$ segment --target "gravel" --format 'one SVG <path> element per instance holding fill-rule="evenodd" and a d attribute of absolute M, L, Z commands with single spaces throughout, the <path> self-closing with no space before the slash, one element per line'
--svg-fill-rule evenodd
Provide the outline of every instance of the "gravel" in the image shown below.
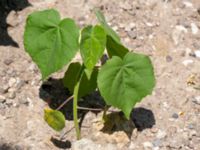
<path fill-rule="evenodd" d="M 127 46 L 131 51 L 149 55 L 154 66 L 156 77 L 156 85 L 152 94 L 144 98 L 143 101 L 137 103 L 131 117 L 130 121 L 134 123 L 136 127 L 128 128 L 131 130 L 124 130 L 128 122 L 115 123 L 111 131 L 107 132 L 103 131 L 102 112 L 97 114 L 93 112 L 87 113 L 83 120 L 81 129 L 83 141 L 81 141 L 85 148 L 94 149 L 101 148 L 130 150 L 128 149 L 139 150 L 145 149 L 154 150 L 181 149 L 188 150 L 192 149 L 196 150 L 200 150 L 199 139 L 200 135 L 199 118 L 199 108 L 200 104 L 199 91 L 200 75 L 199 51 L 200 27 L 199 21 L 200 13 L 199 8 L 200 4 L 199 0 L 186 1 L 158 0 L 118 0 L 104 0 L 100 1 L 88 0 L 63 1 L 55 0 L 48 1 L 38 0 L 28 0 L 33 5 L 17 12 L 13 10 L 4 18 L 10 26 L 5 30 L 8 34 L 10 39 L 18 43 L 19 47 L 1 45 L 1 38 L 0 42 L 0 145 L 5 143 L 9 145 L 13 148 L 18 144 L 22 149 L 45 150 L 59 150 L 60 145 L 56 145 L 50 140 L 52 136 L 60 134 L 55 132 L 47 125 L 43 119 L 43 109 L 48 106 L 45 100 L 51 103 L 52 95 L 55 91 L 59 91 L 56 86 L 52 89 L 50 93 L 43 93 L 44 97 L 40 99 L 41 93 L 41 73 L 24 50 L 23 41 L 23 36 L 24 28 L 27 16 L 35 10 L 40 10 L 48 8 L 55 8 L 61 12 L 61 18 L 68 17 L 76 19 L 78 24 L 85 25 L 96 23 L 95 17 L 91 10 L 95 7 L 101 8 L 110 24 L 116 29 L 121 38 L 121 42 Z M 73 121 L 68 118 L 64 134 L 62 141 L 69 141 L 74 145 L 82 149 L 75 137 L 75 131 L 69 129 L 73 128 Z M 50 76 L 56 80 L 62 78 L 66 68 Z M 73 116 L 70 110 L 65 110 L 68 115 Z M 192 74 L 191 81 L 187 80 Z M 2 17 L 1 8 L 0 10 L 0 18 Z M 3 30 L 0 24 L 0 33 Z M 60 101 L 63 99 L 55 99 L 55 101 Z M 80 60 L 80 56 L 77 56 L 77 60 Z M 80 9 L 81 13 L 76 12 Z"/>

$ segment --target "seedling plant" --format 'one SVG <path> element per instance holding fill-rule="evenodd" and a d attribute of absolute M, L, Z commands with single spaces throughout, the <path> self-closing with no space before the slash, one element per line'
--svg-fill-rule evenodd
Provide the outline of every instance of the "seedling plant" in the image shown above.
<path fill-rule="evenodd" d="M 68 88 L 72 95 L 73 99 L 73 116 L 76 132 L 77 139 L 80 139 L 80 133 L 79 124 L 77 116 L 77 104 L 79 99 L 96 90 L 98 90 L 107 104 L 104 115 L 106 115 L 107 106 L 112 106 L 117 108 L 122 111 L 128 120 L 132 110 L 136 103 L 141 101 L 144 97 L 152 92 L 155 82 L 153 67 L 149 57 L 145 55 L 131 52 L 124 46 L 116 32 L 108 25 L 104 16 L 97 8 L 94 12 L 95 12 L 99 24 L 95 25 L 89 25 L 80 30 L 73 19 L 67 18 L 61 19 L 58 11 L 51 9 L 34 12 L 28 16 L 25 29 L 24 38 L 24 44 L 26 52 L 31 56 L 32 60 L 36 63 L 42 74 L 42 80 L 46 80 L 51 74 L 60 70 L 68 64 L 68 68 L 63 78 L 63 85 Z M 50 126 L 57 131 L 62 130 L 65 126 L 65 117 L 59 110 L 68 101 L 65 101 L 57 110 L 49 109 L 44 110 L 45 113 L 44 118 L 49 125 Z M 71 62 L 72 60 L 79 51 L 83 62 Z M 106 53 L 109 59 L 102 65 L 98 65 L 101 58 Z"/>

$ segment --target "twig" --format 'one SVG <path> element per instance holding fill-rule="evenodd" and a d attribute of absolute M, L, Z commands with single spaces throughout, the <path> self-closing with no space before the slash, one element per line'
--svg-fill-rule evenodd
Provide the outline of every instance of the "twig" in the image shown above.
<path fill-rule="evenodd" d="M 73 95 L 71 96 L 64 101 L 56 110 L 59 110 L 66 104 L 73 98 Z"/>
<path fill-rule="evenodd" d="M 104 111 L 104 109 L 100 108 L 94 108 L 82 107 L 78 106 L 77 108 L 81 110 L 85 110 L 94 111 Z M 110 110 L 106 110 L 109 112 L 114 113 L 118 111 Z"/>
<path fill-rule="evenodd" d="M 92 108 L 82 107 L 78 106 L 77 108 L 81 110 L 85 110 L 96 111 L 103 111 L 103 109 L 99 108 L 101 109 L 96 108 Z"/>

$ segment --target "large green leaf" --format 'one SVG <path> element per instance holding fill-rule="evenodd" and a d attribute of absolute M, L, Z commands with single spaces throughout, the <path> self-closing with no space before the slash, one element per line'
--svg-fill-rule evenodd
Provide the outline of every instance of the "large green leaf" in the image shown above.
<path fill-rule="evenodd" d="M 117 56 L 114 56 L 109 60 L 104 65 L 100 71 L 98 77 L 98 81 L 97 81 L 100 92 L 103 97 L 108 105 L 111 105 L 118 108 L 122 110 L 127 118 L 129 118 L 131 111 L 135 104 L 141 100 L 142 98 L 151 93 L 155 83 L 153 68 L 153 67 L 149 58 L 149 57 L 141 54 L 131 53 L 130 52 L 125 55 L 123 59 Z"/>
<path fill-rule="evenodd" d="M 70 62 L 70 61 L 75 55 L 79 48 L 78 40 L 79 38 L 79 30 L 75 22 L 71 19 L 65 19 L 61 20 L 59 14 L 56 10 L 51 9 L 47 10 L 35 12 L 28 16 L 25 29 L 24 38 L 24 45 L 27 52 L 29 53 L 33 60 L 38 66 L 42 74 L 43 79 L 47 78 L 50 74 L 55 72 L 62 68 L 65 65 Z"/>
<path fill-rule="evenodd" d="M 95 8 L 95 13 L 98 20 L 106 32 L 107 34 L 108 35 L 114 39 L 117 43 L 120 43 L 120 39 L 118 35 L 117 36 L 117 32 L 116 34 L 115 31 L 108 25 L 104 16 L 101 12 L 100 10 L 96 9 Z"/>
<path fill-rule="evenodd" d="M 89 79 L 88 77 L 86 68 L 83 72 L 83 75 L 82 75 L 79 88 L 79 92 L 78 96 L 79 98 L 87 95 L 88 94 L 89 94 L 97 88 L 97 80 L 98 70 L 95 66 L 92 71 Z M 80 72 L 82 69 L 82 68 L 81 64 L 77 62 L 78 63 L 71 63 L 67 70 L 63 79 L 64 86 L 68 88 L 69 89 L 71 93 L 73 93 L 75 85 L 76 85 L 77 81 L 80 76 Z"/>
<path fill-rule="evenodd" d="M 61 131 L 65 126 L 65 117 L 60 111 L 49 109 L 45 109 L 44 112 L 44 118 L 46 122 L 47 122 L 49 126 L 53 128 L 53 129 L 57 131 Z"/>
<path fill-rule="evenodd" d="M 88 26 L 83 29 L 81 33 L 81 40 L 80 49 L 81 55 L 83 59 L 84 64 L 90 71 L 94 67 L 103 54 L 106 44 L 106 34 L 103 28 L 102 27 L 97 25 L 98 26 L 91 27 L 93 26 Z"/>
<path fill-rule="evenodd" d="M 120 56 L 118 57 L 123 58 L 129 51 L 127 48 L 122 45 L 118 43 L 114 40 L 113 39 L 112 37 L 108 36 L 107 37 L 107 41 L 106 46 L 108 54 L 110 58 L 113 56 Z"/>

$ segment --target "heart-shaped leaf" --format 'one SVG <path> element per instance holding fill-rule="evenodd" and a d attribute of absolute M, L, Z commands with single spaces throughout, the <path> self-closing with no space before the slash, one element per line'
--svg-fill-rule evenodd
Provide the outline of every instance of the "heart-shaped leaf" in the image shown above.
<path fill-rule="evenodd" d="M 90 71 L 94 67 L 103 54 L 106 44 L 106 34 L 103 28 L 102 27 L 97 25 L 98 26 L 91 27 L 93 26 L 88 26 L 83 29 L 81 33 L 81 40 L 80 49 L 81 55 L 83 59 L 84 64 Z"/>
<path fill-rule="evenodd" d="M 106 32 L 107 34 L 108 35 L 114 39 L 116 41 L 114 42 L 120 43 L 120 39 L 118 35 L 117 36 L 117 32 L 116 34 L 115 31 L 108 25 L 104 16 L 101 12 L 100 10 L 96 9 L 95 8 L 95 13 L 98 20 Z"/>
<path fill-rule="evenodd" d="M 45 79 L 51 74 L 59 70 L 71 60 L 75 55 L 79 48 L 78 40 L 79 38 L 79 29 L 75 23 L 72 19 L 65 19 L 61 20 L 59 14 L 56 10 L 50 9 L 43 11 L 35 12 L 28 16 L 25 29 L 24 38 L 24 43 L 26 51 L 29 53 L 33 60 L 38 66 L 42 74 L 42 78 Z"/>
<path fill-rule="evenodd" d="M 129 118 L 131 111 L 135 104 L 141 100 L 142 98 L 151 93 L 155 83 L 153 68 L 153 67 L 150 60 L 148 56 L 143 55 L 129 52 L 125 55 L 123 59 L 117 56 L 114 56 L 104 64 L 98 75 L 98 81 L 97 81 L 100 92 L 103 97 L 108 105 L 111 105 L 118 108 L 122 110 L 127 118 Z"/>
<path fill-rule="evenodd" d="M 65 126 L 65 117 L 60 111 L 49 109 L 45 109 L 44 112 L 44 118 L 46 122 L 47 122 L 49 126 L 53 128 L 53 129 L 57 131 L 61 131 Z"/>
<path fill-rule="evenodd" d="M 108 36 L 107 37 L 107 41 L 106 46 L 108 54 L 110 58 L 113 56 L 120 56 L 118 57 L 123 58 L 129 51 L 127 48 L 122 45 L 118 43 L 114 40 L 113 39 L 112 37 Z"/>

